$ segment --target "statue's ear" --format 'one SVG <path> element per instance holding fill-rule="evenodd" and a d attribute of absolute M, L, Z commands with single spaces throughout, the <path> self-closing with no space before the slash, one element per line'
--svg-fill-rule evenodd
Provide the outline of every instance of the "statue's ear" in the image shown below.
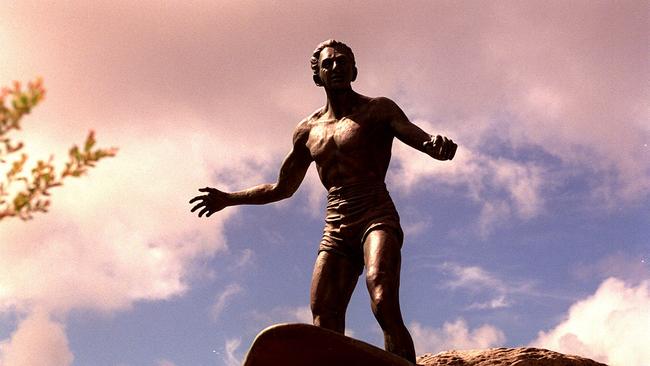
<path fill-rule="evenodd" d="M 355 81 L 357 77 L 358 71 L 356 67 L 357 66 L 354 66 L 353 71 L 353 73 L 351 81 Z"/>
<path fill-rule="evenodd" d="M 313 76 L 313 80 L 317 86 L 323 86 L 322 81 L 319 75 L 318 74 L 314 74 Z"/>

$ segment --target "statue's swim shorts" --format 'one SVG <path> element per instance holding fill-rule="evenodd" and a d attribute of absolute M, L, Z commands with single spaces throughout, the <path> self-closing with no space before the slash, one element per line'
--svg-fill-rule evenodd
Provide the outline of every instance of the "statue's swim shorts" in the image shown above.
<path fill-rule="evenodd" d="M 329 189 L 324 231 L 323 237 L 319 247 L 319 251 L 326 251 L 347 257 L 360 266 L 361 271 L 364 263 L 363 254 L 363 245 L 368 234 L 373 230 L 384 229 L 391 231 L 395 234 L 400 246 L 403 242 L 403 234 L 398 213 L 383 182 L 375 183 L 362 182 L 342 187 L 334 187 Z"/>

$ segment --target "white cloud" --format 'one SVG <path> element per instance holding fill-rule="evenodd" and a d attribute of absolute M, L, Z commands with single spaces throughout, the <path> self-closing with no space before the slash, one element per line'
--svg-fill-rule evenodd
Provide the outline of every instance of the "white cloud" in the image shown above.
<path fill-rule="evenodd" d="M 214 183 L 209 161 L 227 153 L 227 147 L 213 148 L 215 140 L 189 132 L 184 135 L 176 133 L 178 140 L 132 131 L 131 137 L 114 138 L 122 142 L 120 154 L 111 160 L 103 161 L 84 178 L 67 182 L 52 194 L 53 207 L 48 214 L 37 216 L 34 221 L 25 223 L 14 220 L 3 221 L 0 230 L 3 240 L 0 244 L 0 267 L 4 268 L 0 276 L 0 309 L 25 308 L 34 303 L 49 310 L 64 312 L 74 308 L 85 308 L 109 311 L 130 306 L 133 301 L 162 299 L 183 293 L 187 286 L 187 277 L 194 258 L 213 255 L 227 247 L 222 232 L 224 223 L 236 210 L 228 209 L 208 219 L 200 219 L 189 212 L 191 206 L 187 203 L 199 187 Z"/>
<path fill-rule="evenodd" d="M 71 365 L 74 357 L 70 350 L 63 323 L 52 320 L 45 311 L 37 310 L 19 323 L 18 327 L 8 340 L 3 341 L 0 345 L 0 365 L 5 366 L 31 366 L 35 365 L 44 366 L 64 366 Z"/>
<path fill-rule="evenodd" d="M 234 339 L 228 339 L 225 343 L 225 354 L 223 358 L 223 363 L 224 361 L 225 366 L 240 366 L 241 362 L 236 354 L 241 344 L 241 339 L 237 339 L 233 338 Z"/>
<path fill-rule="evenodd" d="M 445 285 L 453 289 L 460 288 L 466 288 L 472 290 L 486 289 L 494 290 L 498 292 L 508 292 L 508 286 L 501 280 L 497 278 L 492 274 L 480 267 L 476 266 L 462 266 L 458 264 L 449 262 L 445 262 L 440 266 L 442 270 L 452 275 L 452 278 Z"/>
<path fill-rule="evenodd" d="M 311 311 L 309 306 L 299 306 L 301 307 L 291 308 L 287 309 L 288 317 L 289 321 L 295 321 L 301 323 L 311 324 L 313 320 Z"/>
<path fill-rule="evenodd" d="M 270 311 L 260 312 L 256 311 L 251 314 L 251 318 L 253 318 L 264 327 L 279 323 L 301 323 L 312 324 L 312 314 L 309 306 L 297 306 L 293 307 L 281 306 L 268 310 Z"/>
<path fill-rule="evenodd" d="M 226 307 L 231 298 L 243 292 L 244 290 L 240 285 L 235 283 L 227 286 L 222 293 L 216 296 L 215 301 L 211 308 L 211 317 L 215 322 Z"/>
<path fill-rule="evenodd" d="M 616 278 L 609 278 L 602 283 L 595 294 L 572 305 L 563 321 L 551 330 L 539 333 L 538 338 L 532 342 L 533 346 L 542 347 L 569 354 L 575 354 L 594 359 L 612 366 L 645 366 L 650 364 L 650 349 L 647 344 L 650 337 L 650 281 L 646 280 L 636 286 L 630 285 Z"/>
<path fill-rule="evenodd" d="M 595 262 L 573 264 L 572 273 L 576 278 L 583 280 L 591 280 L 595 279 L 600 281 L 610 277 L 614 277 L 622 280 L 627 283 L 637 283 L 650 278 L 650 268 L 649 264 L 648 253 L 635 254 L 628 252 L 615 252 Z"/>
<path fill-rule="evenodd" d="M 476 229 L 483 235 L 489 234 L 495 224 L 504 222 L 514 217 L 529 219 L 539 214 L 544 209 L 544 200 L 541 192 L 544 187 L 544 168 L 535 163 L 519 162 L 511 159 L 495 158 L 473 150 L 471 146 L 461 146 L 452 162 L 439 162 L 400 143 L 395 145 L 393 155 L 396 163 L 389 175 L 390 186 L 409 191 L 416 186 L 433 187 L 439 188 L 440 183 L 449 188 L 462 188 L 471 200 L 480 204 L 482 208 Z M 437 130 L 424 121 L 415 122 L 429 131 Z"/>
<path fill-rule="evenodd" d="M 502 345 L 505 341 L 505 335 L 501 330 L 491 325 L 485 324 L 477 328 L 470 330 L 465 320 L 460 318 L 452 322 L 445 322 L 441 328 L 433 328 L 424 326 L 417 322 L 411 323 L 409 327 L 411 333 L 414 341 L 417 354 L 430 353 L 435 353 L 446 350 L 457 349 L 477 349 L 488 348 Z"/>
<path fill-rule="evenodd" d="M 227 137 L 222 143 L 218 138 L 205 136 L 190 130 L 166 132 L 159 120 L 159 128 L 150 130 L 138 128 L 100 135 L 101 141 L 114 141 L 120 148 L 118 156 L 101 162 L 83 178 L 69 181 L 52 192 L 52 207 L 49 213 L 36 216 L 34 220 L 26 223 L 16 220 L 3 220 L 0 229 L 0 312 L 31 313 L 36 306 L 49 314 L 63 315 L 74 309 L 109 312 L 127 309 L 135 302 L 165 299 L 183 294 L 187 290 L 198 257 L 204 260 L 228 248 L 223 233 L 223 224 L 237 211 L 231 207 L 207 219 L 200 219 L 190 212 L 189 198 L 198 194 L 197 188 L 209 185 L 221 185 L 214 177 L 215 161 L 223 161 L 218 172 L 234 180 L 242 173 L 241 180 L 260 178 L 261 172 L 247 163 L 258 158 L 226 159 L 231 148 Z M 57 151 L 61 145 L 42 136 L 31 145 L 30 155 L 43 156 L 42 151 Z M 244 253 L 243 261 L 253 254 Z"/>
<path fill-rule="evenodd" d="M 413 221 L 409 221 L 405 220 L 404 215 L 401 215 L 401 225 L 406 237 L 413 237 L 429 232 L 430 228 L 432 227 L 431 220 L 427 219 L 416 219 Z"/>
<path fill-rule="evenodd" d="M 231 267 L 232 270 L 239 270 L 244 269 L 248 267 L 254 263 L 255 258 L 255 254 L 253 250 L 249 248 L 245 248 L 247 249 L 242 250 L 241 255 L 240 257 L 236 259 L 234 263 Z"/>
<path fill-rule="evenodd" d="M 501 295 L 487 302 L 477 303 L 471 304 L 467 309 L 476 309 L 480 310 L 487 309 L 496 309 L 509 307 L 512 304 L 506 299 L 505 295 Z"/>
<path fill-rule="evenodd" d="M 509 307 L 513 304 L 512 295 L 519 295 L 536 296 L 541 295 L 536 292 L 532 283 L 525 281 L 521 281 L 505 280 L 494 274 L 478 266 L 464 266 L 456 263 L 446 262 L 437 267 L 447 276 L 443 286 L 456 290 L 465 290 L 474 293 L 473 298 L 480 296 L 488 297 L 487 300 L 475 302 L 467 306 L 466 309 L 471 310 L 476 310 L 497 309 Z"/>

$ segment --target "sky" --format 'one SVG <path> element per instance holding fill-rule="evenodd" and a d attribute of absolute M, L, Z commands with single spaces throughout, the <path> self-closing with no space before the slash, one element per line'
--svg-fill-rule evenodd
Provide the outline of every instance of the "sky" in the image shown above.
<path fill-rule="evenodd" d="M 312 83 L 309 57 L 317 44 L 331 37 L 345 42 L 354 50 L 359 74 L 353 88 L 364 95 L 391 97 L 425 132 L 447 135 L 460 145 L 455 160 L 441 163 L 396 141 L 387 181 L 406 235 L 402 251 L 401 306 L 418 354 L 454 349 L 535 346 L 592 358 L 613 366 L 648 366 L 650 360 L 650 194 L 650 5 L 645 1 L 500 1 L 496 2 L 284 1 L 0 1 L 0 85 L 43 77 L 48 96 L 25 120 L 19 134 L 33 162 L 53 154 L 59 164 L 72 143 L 81 143 L 90 129 L 96 131 L 99 146 L 120 148 L 117 157 L 101 161 L 85 178 L 69 181 L 52 192 L 52 209 L 28 222 L 12 219 L 0 221 L 0 365 L 102 365 L 127 366 L 239 365 L 258 331 L 280 322 L 310 322 L 309 285 L 322 231 L 326 193 L 312 167 L 294 197 L 271 205 L 230 207 L 206 220 L 190 213 L 189 200 L 205 185 L 232 191 L 275 180 L 297 122 L 325 103 L 324 91 Z M 361 277 L 348 309 L 346 334 L 381 347 L 383 341 Z"/>

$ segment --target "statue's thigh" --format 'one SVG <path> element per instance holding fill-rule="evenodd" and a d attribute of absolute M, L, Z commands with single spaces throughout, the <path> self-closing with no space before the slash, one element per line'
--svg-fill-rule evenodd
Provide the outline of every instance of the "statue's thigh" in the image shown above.
<path fill-rule="evenodd" d="M 401 245 L 397 235 L 392 228 L 385 227 L 380 227 L 368 233 L 364 243 L 364 260 L 367 273 L 366 275 L 369 282 L 378 281 L 385 285 L 398 285 L 401 262 Z"/>
<path fill-rule="evenodd" d="M 346 308 L 356 284 L 361 271 L 355 263 L 343 256 L 322 250 L 319 254 L 315 264 L 312 280 L 311 292 L 312 308 L 315 306 L 322 306 L 330 308 Z"/>

